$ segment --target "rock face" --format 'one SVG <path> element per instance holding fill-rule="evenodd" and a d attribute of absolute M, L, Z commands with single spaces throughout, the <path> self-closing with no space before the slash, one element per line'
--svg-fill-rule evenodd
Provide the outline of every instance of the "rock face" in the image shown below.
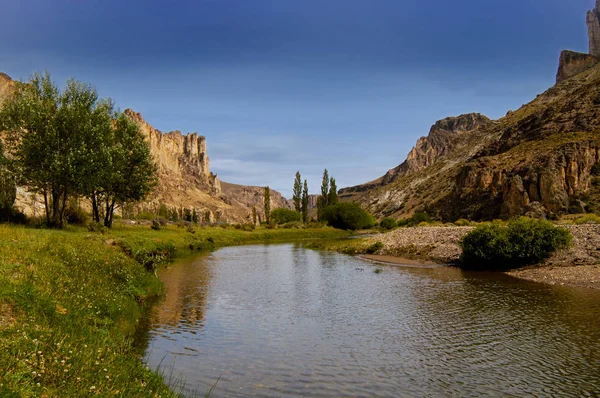
<path fill-rule="evenodd" d="M 591 55 L 567 50 L 561 52 L 559 63 L 559 66 L 556 78 L 556 82 L 558 83 L 577 75 L 594 66 L 600 62 L 596 57 Z"/>
<path fill-rule="evenodd" d="M 447 149 L 431 149 L 443 144 L 444 140 L 436 139 L 436 145 L 427 142 L 428 151 L 414 150 L 422 160 L 417 167 L 399 166 L 394 179 L 383 177 L 362 187 L 341 190 L 341 199 L 357 202 L 378 216 L 406 217 L 417 211 L 426 211 L 444 220 L 455 220 L 459 218 L 484 219 L 504 218 L 527 213 L 563 213 L 575 207 L 582 208 L 581 202 L 597 203 L 600 199 L 599 180 L 592 170 L 600 165 L 600 65 L 597 65 L 558 84 L 539 96 L 532 102 L 496 121 L 483 122 L 473 130 L 458 135 L 461 139 L 451 143 Z M 431 154 L 436 156 L 424 156 L 422 152 Z M 423 145 L 423 138 L 416 148 Z M 410 164 L 408 158 L 404 165 Z"/>
<path fill-rule="evenodd" d="M 150 144 L 151 152 L 158 166 L 161 180 L 168 180 L 169 184 L 179 184 L 192 183 L 200 186 L 208 192 L 219 194 L 221 189 L 218 177 L 209 171 L 209 160 L 206 148 L 206 138 L 195 133 L 183 135 L 180 131 L 175 131 L 164 134 L 151 126 L 145 121 L 140 113 L 135 112 L 127 108 L 124 113 L 140 126 L 140 130 Z"/>
<path fill-rule="evenodd" d="M 470 132 L 490 123 L 492 121 L 485 116 L 478 113 L 472 113 L 453 117 L 449 117 L 435 123 L 431 128 L 428 137 L 422 137 L 418 140 L 416 145 L 409 153 L 406 160 L 399 166 L 387 172 L 383 179 L 384 183 L 388 183 L 393 181 L 400 176 L 409 173 L 415 172 L 431 166 L 440 159 L 446 157 L 459 143 L 461 136 L 470 134 Z"/>
<path fill-rule="evenodd" d="M 589 43 L 589 52 L 591 56 L 600 57 L 600 0 L 596 0 L 596 4 L 593 10 L 588 11 L 586 18 L 587 25 L 588 29 Z"/>
<path fill-rule="evenodd" d="M 264 221 L 265 219 L 264 204 L 264 187 L 252 186 L 245 186 L 223 182 L 221 183 L 222 191 L 222 196 L 223 200 L 232 206 L 246 209 L 251 215 L 252 207 L 254 206 L 260 219 Z M 270 193 L 271 209 L 282 208 L 291 208 L 289 201 L 282 196 L 282 194 L 271 189 Z"/>

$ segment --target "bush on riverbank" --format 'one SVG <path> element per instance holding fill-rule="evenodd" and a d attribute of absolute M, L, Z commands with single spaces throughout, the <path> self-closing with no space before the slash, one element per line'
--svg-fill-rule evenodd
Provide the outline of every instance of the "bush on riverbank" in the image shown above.
<path fill-rule="evenodd" d="M 571 243 L 572 237 L 569 231 L 563 228 L 556 227 L 548 221 L 523 217 L 509 221 L 506 225 L 495 222 L 482 224 L 466 235 L 459 243 L 463 251 L 461 258 L 461 264 L 463 268 L 478 270 L 506 270 L 518 268 L 525 265 L 537 263 L 547 258 L 555 251 L 568 247 Z"/>
<path fill-rule="evenodd" d="M 375 224 L 374 218 L 357 204 L 344 202 L 335 205 L 327 206 L 324 211 L 324 217 L 330 226 L 345 230 L 356 230 L 369 228 Z"/>

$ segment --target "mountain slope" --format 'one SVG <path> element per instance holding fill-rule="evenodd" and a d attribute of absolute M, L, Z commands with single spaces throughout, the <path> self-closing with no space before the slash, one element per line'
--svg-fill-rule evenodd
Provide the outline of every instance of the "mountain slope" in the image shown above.
<path fill-rule="evenodd" d="M 461 218 L 486 219 L 515 216 L 539 207 L 537 202 L 548 212 L 564 212 L 580 198 L 596 201 L 588 197 L 592 192 L 592 166 L 598 162 L 600 153 L 600 66 L 596 65 L 560 82 L 528 104 L 498 120 L 486 122 L 482 119 L 479 126 L 459 134 L 440 134 L 444 139 L 456 139 L 450 145 L 439 139 L 440 133 L 434 127 L 427 138 L 421 139 L 411 154 L 421 154 L 425 148 L 431 156 L 409 156 L 406 162 L 376 181 L 365 185 L 341 190 L 342 199 L 357 202 L 378 216 L 406 216 L 418 211 L 427 211 L 445 220 Z M 464 115 L 450 120 L 459 121 L 469 115 Z M 407 167 L 417 159 L 416 167 Z"/>

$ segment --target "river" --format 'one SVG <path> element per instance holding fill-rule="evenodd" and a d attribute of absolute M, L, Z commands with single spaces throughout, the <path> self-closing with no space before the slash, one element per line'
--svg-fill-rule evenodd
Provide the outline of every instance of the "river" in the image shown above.
<path fill-rule="evenodd" d="M 159 368 L 169 383 L 185 394 L 202 396 L 214 385 L 211 397 L 411 397 L 438 396 L 567 397 L 600 396 L 600 291 L 551 286 L 518 280 L 502 274 L 468 273 L 449 267 L 426 269 L 375 265 L 346 255 L 309 250 L 297 244 L 231 246 L 197 258 L 176 263 L 159 274 L 166 287 L 165 298 L 148 311 L 145 360 L 152 369 Z"/>

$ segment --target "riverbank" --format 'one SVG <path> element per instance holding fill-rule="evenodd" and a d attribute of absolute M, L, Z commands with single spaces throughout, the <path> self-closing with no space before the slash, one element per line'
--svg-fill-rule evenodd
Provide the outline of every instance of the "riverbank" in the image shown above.
<path fill-rule="evenodd" d="M 351 242 L 330 242 L 320 247 L 350 254 L 369 253 L 369 248 L 373 248 L 373 255 L 378 241 L 382 244 L 376 250 L 377 255 L 384 256 L 383 261 L 390 263 L 419 262 L 423 264 L 433 263 L 444 264 L 455 264 L 459 260 L 461 249 L 458 244 L 461 238 L 474 228 L 472 227 L 440 226 L 400 228 L 390 232 Z M 508 272 L 511 276 L 538 282 L 600 289 L 600 224 L 583 224 L 581 225 L 563 225 L 570 231 L 574 238 L 572 247 L 568 249 L 557 252 L 542 264 Z"/>
<path fill-rule="evenodd" d="M 105 233 L 93 233 L 81 228 L 70 228 L 63 231 L 36 229 L 2 225 L 0 229 L 0 353 L 0 396 L 62 396 L 115 395 L 131 397 L 176 397 L 156 371 L 146 368 L 140 359 L 140 353 L 133 348 L 133 336 L 147 300 L 162 293 L 162 284 L 152 271 L 159 265 L 173 258 L 216 247 L 248 243 L 275 242 L 344 237 L 347 233 L 329 228 L 315 229 L 259 229 L 252 231 L 217 228 L 181 228 L 171 225 L 155 231 L 146 226 L 118 226 Z"/>

